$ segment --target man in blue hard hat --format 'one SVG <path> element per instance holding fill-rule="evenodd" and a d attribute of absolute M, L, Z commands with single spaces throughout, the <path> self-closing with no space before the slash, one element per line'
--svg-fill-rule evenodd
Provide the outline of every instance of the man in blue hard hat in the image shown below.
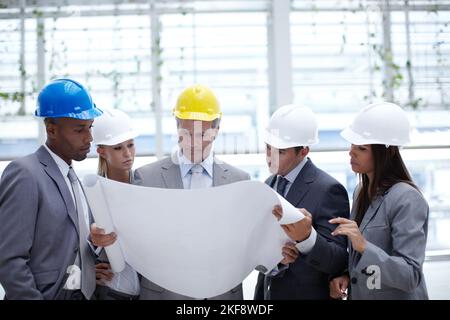
<path fill-rule="evenodd" d="M 90 144 L 92 140 L 91 129 L 94 118 L 102 114 L 93 102 L 89 92 L 78 82 L 68 79 L 57 79 L 45 86 L 39 94 L 35 115 L 44 119 L 47 136 L 46 143 L 34 153 L 11 162 L 4 171 L 0 183 L 0 284 L 4 287 L 6 299 L 53 299 L 76 300 L 90 299 L 95 288 L 95 278 L 94 257 L 87 243 L 89 226 L 91 219 L 88 206 L 80 183 L 72 167 L 72 160 L 80 161 L 85 159 L 90 149 Z"/>

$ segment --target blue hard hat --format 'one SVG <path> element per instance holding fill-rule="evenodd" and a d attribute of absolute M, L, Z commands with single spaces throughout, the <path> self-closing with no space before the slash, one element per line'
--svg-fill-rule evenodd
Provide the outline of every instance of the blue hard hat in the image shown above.
<path fill-rule="evenodd" d="M 70 79 L 56 79 L 44 87 L 39 94 L 37 108 L 34 114 L 39 117 L 52 118 L 60 118 L 65 117 L 83 120 L 90 120 L 102 114 L 102 111 L 96 107 L 88 91 L 79 83 Z"/>

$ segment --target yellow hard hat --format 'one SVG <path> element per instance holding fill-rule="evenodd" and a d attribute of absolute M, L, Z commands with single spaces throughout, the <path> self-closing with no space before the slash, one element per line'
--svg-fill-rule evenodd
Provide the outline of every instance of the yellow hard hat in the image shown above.
<path fill-rule="evenodd" d="M 208 87 L 197 84 L 184 89 L 178 98 L 177 103 L 173 111 L 174 114 L 177 118 L 182 119 L 206 121 L 212 121 L 218 118 L 221 118 L 222 114 L 218 100 L 212 91 Z"/>

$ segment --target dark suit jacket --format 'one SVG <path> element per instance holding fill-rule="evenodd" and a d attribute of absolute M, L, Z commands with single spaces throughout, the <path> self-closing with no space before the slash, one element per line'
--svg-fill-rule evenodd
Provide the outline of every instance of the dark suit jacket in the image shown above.
<path fill-rule="evenodd" d="M 68 266 L 73 264 L 79 246 L 77 214 L 70 191 L 58 167 L 46 149 L 42 146 L 34 153 L 10 163 L 4 171 L 0 183 L 0 282 L 5 290 L 5 299 L 55 299 L 66 278 L 66 270 Z"/>
<path fill-rule="evenodd" d="M 306 208 L 313 216 L 313 226 L 317 232 L 317 237 L 315 245 L 309 253 L 305 255 L 301 253 L 297 260 L 293 263 L 287 269 L 271 279 L 270 298 L 275 300 L 280 299 L 329 299 L 329 276 L 343 271 L 347 266 L 348 253 L 346 249 L 347 245 L 345 237 L 335 237 L 330 234 L 336 227 L 327 221 L 334 217 L 349 218 L 349 204 L 347 192 L 340 183 L 328 174 L 317 168 L 309 158 L 295 180 L 286 196 L 286 200 L 298 208 Z M 262 300 L 264 296 L 264 274 L 260 273 L 255 290 L 255 299 Z M 272 187 L 275 185 L 276 176 L 271 176 L 265 182 Z"/>

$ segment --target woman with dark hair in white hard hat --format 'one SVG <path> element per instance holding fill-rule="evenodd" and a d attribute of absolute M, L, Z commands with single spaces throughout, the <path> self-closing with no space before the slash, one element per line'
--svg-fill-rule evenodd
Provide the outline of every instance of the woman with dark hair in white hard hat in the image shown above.
<path fill-rule="evenodd" d="M 94 142 L 97 146 L 97 151 L 99 155 L 98 174 L 103 177 L 125 183 L 132 183 L 133 175 L 132 171 L 135 155 L 135 151 L 134 138 L 138 135 L 133 128 L 130 118 L 122 111 L 115 109 L 106 109 L 101 117 L 96 120 L 93 129 Z M 127 263 L 124 270 L 118 273 L 113 273 L 110 269 L 110 265 L 107 261 L 107 257 L 102 254 L 96 266 L 96 277 L 97 281 L 96 298 L 102 300 L 133 300 L 138 298 L 140 289 L 138 275 Z"/>
<path fill-rule="evenodd" d="M 346 290 L 349 286 L 348 295 L 350 299 L 428 299 L 428 295 L 423 272 L 425 253 L 429 209 L 426 201 L 412 180 L 399 152 L 399 147 L 409 143 L 410 126 L 406 113 L 397 105 L 384 102 L 366 106 L 355 118 L 352 124 L 341 132 L 342 137 L 351 143 L 350 156 L 350 163 L 353 171 L 359 175 L 361 181 L 355 191 L 351 219 L 337 218 L 330 220 L 332 224 L 340 224 L 332 234 L 336 236 L 346 235 L 349 240 L 349 262 L 347 274 L 330 281 L 330 295 L 334 298 L 346 297 Z"/>

